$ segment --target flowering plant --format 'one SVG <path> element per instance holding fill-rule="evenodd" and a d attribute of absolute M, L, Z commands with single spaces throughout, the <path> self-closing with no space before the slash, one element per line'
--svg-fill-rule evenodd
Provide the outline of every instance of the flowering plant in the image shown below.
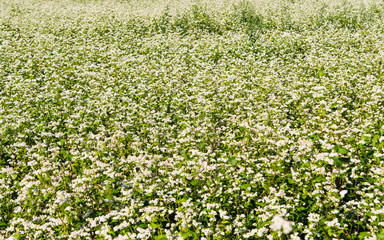
<path fill-rule="evenodd" d="M 214 1 L 152 1 L 8 0 L 0 3 L 0 239 L 293 239 L 384 239 L 384 100 L 383 67 L 384 59 L 383 2 L 378 0 L 337 0 L 315 1 L 308 0 Z"/>

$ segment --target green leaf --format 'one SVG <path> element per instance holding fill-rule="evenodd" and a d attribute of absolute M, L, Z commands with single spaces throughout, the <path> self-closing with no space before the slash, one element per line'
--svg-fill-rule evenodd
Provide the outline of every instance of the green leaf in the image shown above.
<path fill-rule="evenodd" d="M 152 222 L 150 223 L 151 227 L 156 228 L 162 227 L 161 226 L 161 224 L 156 223 Z"/>
<path fill-rule="evenodd" d="M 166 235 L 158 235 L 160 236 L 155 236 L 154 239 L 157 240 L 167 240 L 167 239 Z"/>
<path fill-rule="evenodd" d="M 147 223 L 143 223 L 139 225 L 140 228 L 144 228 L 144 229 L 148 227 L 148 224 Z"/>
<path fill-rule="evenodd" d="M 315 177 L 314 182 L 322 182 L 326 179 L 325 178 L 324 176 L 320 176 L 316 178 Z"/>
<path fill-rule="evenodd" d="M 317 134 L 313 134 L 315 135 L 312 135 L 312 140 L 315 141 L 319 140 L 320 138 L 321 137 Z"/>
<path fill-rule="evenodd" d="M 233 165 L 236 165 L 237 163 L 236 158 L 232 156 L 228 156 L 228 158 L 229 162 Z"/>
<path fill-rule="evenodd" d="M 192 236 L 195 237 L 196 237 L 196 234 L 194 232 L 190 231 L 186 232 L 182 232 L 181 235 L 184 239 L 185 239 Z"/>
<path fill-rule="evenodd" d="M 116 233 L 113 231 L 110 231 L 107 233 L 113 236 L 116 236 Z"/>
<path fill-rule="evenodd" d="M 5 222 L 1 221 L 0 223 L 0 227 L 3 226 L 7 226 L 10 225 Z"/>
<path fill-rule="evenodd" d="M 373 139 L 373 143 L 372 143 L 375 148 L 376 144 L 376 143 L 380 136 L 379 135 L 375 135 Z"/>
<path fill-rule="evenodd" d="M 310 163 L 308 162 L 306 162 L 302 164 L 301 167 L 302 168 L 306 168 L 310 167 Z"/>
<path fill-rule="evenodd" d="M 290 178 L 289 177 L 288 182 L 291 184 L 295 184 L 296 182 L 296 181 Z"/>
<path fill-rule="evenodd" d="M 377 234 L 377 239 L 380 240 L 384 240 L 384 231 L 382 231 L 382 232 Z"/>
<path fill-rule="evenodd" d="M 338 149 L 338 153 L 343 154 L 347 154 L 348 153 L 347 149 L 343 148 L 344 147 L 339 147 Z"/>
<path fill-rule="evenodd" d="M 370 233 L 368 232 L 361 232 L 358 237 L 360 238 L 358 239 L 364 239 L 366 237 L 370 236 Z"/>
<path fill-rule="evenodd" d="M 303 211 L 307 208 L 303 207 L 297 207 L 296 210 L 299 211 Z"/>
<path fill-rule="evenodd" d="M 188 199 L 189 198 L 183 198 L 176 201 L 179 203 L 186 202 Z"/>
<path fill-rule="evenodd" d="M 22 237 L 22 235 L 20 234 L 14 234 L 13 237 L 17 239 L 21 239 Z"/>

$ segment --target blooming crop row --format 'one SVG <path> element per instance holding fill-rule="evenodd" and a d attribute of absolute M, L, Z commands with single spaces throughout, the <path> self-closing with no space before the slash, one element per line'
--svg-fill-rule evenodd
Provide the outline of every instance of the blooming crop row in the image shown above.
<path fill-rule="evenodd" d="M 384 32 L 383 23 L 384 3 L 379 1 L 322 1 L 300 0 L 246 1 L 151 1 L 12 0 L 0 2 L 0 239 L 305 239 L 384 239 Z"/>

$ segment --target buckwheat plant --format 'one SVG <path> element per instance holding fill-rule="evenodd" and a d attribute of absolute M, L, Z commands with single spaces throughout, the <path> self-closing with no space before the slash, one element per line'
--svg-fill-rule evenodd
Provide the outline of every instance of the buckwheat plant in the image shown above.
<path fill-rule="evenodd" d="M 108 0 L 9 0 L 0 2 L 0 239 L 157 239 L 384 239 L 384 3 L 380 0 L 222 0 L 144 1 Z"/>

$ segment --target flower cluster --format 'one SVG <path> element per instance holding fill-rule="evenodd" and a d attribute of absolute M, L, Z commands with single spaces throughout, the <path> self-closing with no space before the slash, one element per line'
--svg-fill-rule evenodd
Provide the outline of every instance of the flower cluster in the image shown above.
<path fill-rule="evenodd" d="M 384 3 L 378 0 L 352 1 L 333 0 L 321 1 L 304 0 L 243 1 L 86 1 L 70 0 L 58 1 L 10 0 L 0 2 L 0 239 L 314 239 L 384 239 L 384 36 L 383 26 Z"/>

